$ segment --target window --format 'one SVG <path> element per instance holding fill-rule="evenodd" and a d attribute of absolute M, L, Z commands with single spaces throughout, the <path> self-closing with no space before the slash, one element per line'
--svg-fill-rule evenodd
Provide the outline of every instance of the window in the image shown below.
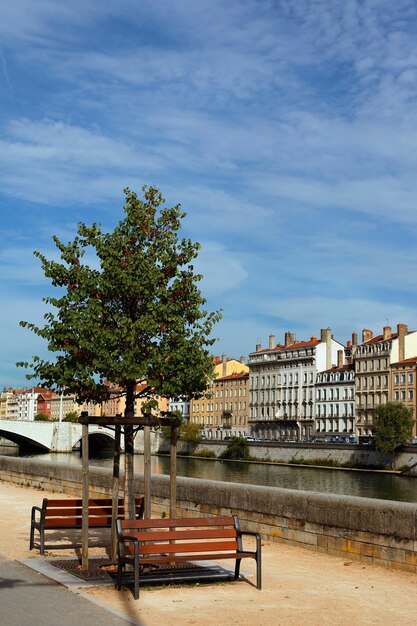
<path fill-rule="evenodd" d="M 401 392 L 401 400 L 404 401 L 406 400 L 406 392 L 407 391 L 403 390 Z"/>
<path fill-rule="evenodd" d="M 411 390 L 408 390 L 408 399 L 409 401 L 413 401 L 414 397 L 414 395 L 413 390 L 409 389 Z"/>
<path fill-rule="evenodd" d="M 404 384 L 406 383 L 406 375 L 407 374 L 403 373 L 401 375 L 401 383 Z"/>
<path fill-rule="evenodd" d="M 409 384 L 413 384 L 413 373 L 409 372 L 411 373 L 408 373 L 408 382 Z"/>
<path fill-rule="evenodd" d="M 398 401 L 399 399 L 399 392 L 397 391 L 394 392 L 394 397 L 395 401 Z"/>

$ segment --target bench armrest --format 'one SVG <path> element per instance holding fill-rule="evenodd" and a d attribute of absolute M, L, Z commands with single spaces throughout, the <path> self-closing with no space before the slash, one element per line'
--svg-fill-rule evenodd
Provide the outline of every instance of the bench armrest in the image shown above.
<path fill-rule="evenodd" d="M 256 538 L 256 552 L 260 554 L 261 546 L 261 537 L 259 533 L 255 531 L 245 531 L 239 530 L 238 533 L 239 538 L 241 538 L 244 536 L 251 536 Z"/>
<path fill-rule="evenodd" d="M 39 523 L 41 522 L 43 510 L 40 507 L 36 506 L 32 506 L 31 513 L 31 523 Z M 39 512 L 40 518 L 39 522 L 36 519 L 36 512 Z"/>

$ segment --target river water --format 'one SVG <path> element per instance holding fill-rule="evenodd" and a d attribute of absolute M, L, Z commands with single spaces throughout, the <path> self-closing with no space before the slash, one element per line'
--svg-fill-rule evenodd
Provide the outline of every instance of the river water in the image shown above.
<path fill-rule="evenodd" d="M 203 479 L 269 486 L 311 491 L 412 502 L 417 502 L 417 478 L 367 471 L 357 471 L 276 465 L 259 463 L 249 463 L 203 459 L 186 458 L 178 457 L 177 462 L 177 475 Z M 66 454 L 51 454 L 37 455 L 37 458 L 47 460 L 54 463 L 63 462 L 74 464 L 81 464 L 81 458 L 78 453 Z M 152 473 L 161 474 L 169 474 L 169 457 L 161 456 L 152 456 Z M 112 459 L 92 459 L 89 464 L 111 467 Z M 135 455 L 135 472 L 143 472 L 143 455 Z"/>

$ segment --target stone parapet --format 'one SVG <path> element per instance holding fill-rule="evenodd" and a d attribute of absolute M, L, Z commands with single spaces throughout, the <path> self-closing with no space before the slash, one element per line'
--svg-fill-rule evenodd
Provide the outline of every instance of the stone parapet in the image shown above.
<path fill-rule="evenodd" d="M 362 560 L 417 573 L 417 504 L 408 503 L 268 487 L 177 477 L 177 512 L 178 516 L 223 515 L 238 514 L 243 529 L 258 530 L 264 539 L 286 542 L 333 554 L 344 555 L 348 558 Z M 54 464 L 32 459 L 0 456 L 0 475 L 3 480 L 42 489 L 82 496 L 82 475 L 80 467 L 64 464 Z M 169 515 L 169 476 L 153 475 L 152 480 L 152 514 L 156 516 Z M 90 473 L 90 492 L 92 496 L 110 494 L 112 477 L 111 469 L 92 467 Z M 143 475 L 137 475 L 135 479 L 135 493 L 143 494 Z"/>

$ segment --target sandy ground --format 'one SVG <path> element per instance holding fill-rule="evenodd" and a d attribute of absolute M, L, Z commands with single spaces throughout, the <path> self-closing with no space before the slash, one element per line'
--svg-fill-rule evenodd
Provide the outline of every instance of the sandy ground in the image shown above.
<path fill-rule="evenodd" d="M 255 564 L 250 560 L 241 566 L 247 580 L 224 583 L 143 588 L 138 602 L 134 600 L 130 589 L 119 592 L 110 587 L 91 587 L 87 592 L 94 600 L 117 609 L 144 626 L 182 626 L 186 625 L 209 626 L 281 626 L 299 626 L 305 624 L 309 626 L 345 626 L 377 624 L 403 626 L 417 623 L 416 603 L 417 575 L 352 561 L 282 544 L 265 542 L 263 546 L 263 589 L 259 592 L 254 585 Z M 38 551 L 28 551 L 31 505 L 40 504 L 43 497 L 57 495 L 0 482 L 0 554 L 9 559 L 40 558 Z M 64 555 L 74 554 L 67 550 Z"/>

